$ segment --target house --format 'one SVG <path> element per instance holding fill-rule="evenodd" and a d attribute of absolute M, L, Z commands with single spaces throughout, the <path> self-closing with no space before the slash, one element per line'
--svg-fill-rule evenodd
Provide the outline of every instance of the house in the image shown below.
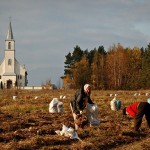
<path fill-rule="evenodd" d="M 27 72 L 25 66 L 21 66 L 17 60 L 15 56 L 15 41 L 13 35 L 11 23 L 11 20 L 9 24 L 7 36 L 5 41 L 4 58 L 0 64 L 0 89 L 9 89 L 17 87 L 27 86 L 28 81 L 27 78 Z"/>

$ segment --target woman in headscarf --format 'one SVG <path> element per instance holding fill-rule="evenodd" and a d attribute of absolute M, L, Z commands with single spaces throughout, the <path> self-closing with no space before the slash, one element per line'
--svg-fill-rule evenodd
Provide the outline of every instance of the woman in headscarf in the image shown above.
<path fill-rule="evenodd" d="M 73 115 L 74 120 L 76 120 L 76 119 L 79 114 L 83 114 L 82 113 L 85 108 L 87 104 L 87 103 L 92 104 L 94 104 L 91 99 L 90 96 L 91 92 L 91 88 L 89 84 L 85 84 L 84 87 L 83 87 L 75 92 L 74 96 L 70 103 L 71 108 Z M 75 130 L 79 129 L 78 128 L 78 126 L 75 122 Z"/>

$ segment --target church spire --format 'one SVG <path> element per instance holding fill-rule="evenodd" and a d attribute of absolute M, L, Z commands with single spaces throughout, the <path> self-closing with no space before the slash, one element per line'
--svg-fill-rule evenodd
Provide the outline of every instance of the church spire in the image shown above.
<path fill-rule="evenodd" d="M 11 24 L 11 19 L 9 25 L 9 26 L 7 34 L 7 40 L 13 40 L 13 34 Z"/>

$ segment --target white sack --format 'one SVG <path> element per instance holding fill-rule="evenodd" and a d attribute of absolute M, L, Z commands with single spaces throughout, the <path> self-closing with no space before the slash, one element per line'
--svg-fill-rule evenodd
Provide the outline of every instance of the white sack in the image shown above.
<path fill-rule="evenodd" d="M 116 97 L 114 97 L 110 102 L 111 110 L 117 110 L 116 107 Z"/>
<path fill-rule="evenodd" d="M 63 111 L 63 103 L 62 102 L 58 102 L 57 107 L 57 109 L 58 113 L 64 112 Z"/>
<path fill-rule="evenodd" d="M 52 113 L 58 113 L 63 112 L 63 103 L 58 100 L 57 98 L 52 98 L 54 99 L 50 102 L 49 107 L 49 112 Z"/>
<path fill-rule="evenodd" d="M 94 126 L 98 126 L 100 123 L 100 121 L 98 117 L 98 108 L 97 104 L 87 104 L 86 111 L 86 116 L 90 124 Z"/>
<path fill-rule="evenodd" d="M 68 137 L 72 139 L 79 139 L 80 140 L 80 138 L 78 136 L 77 132 L 71 127 L 68 128 L 68 127 L 63 124 L 62 130 L 60 131 L 61 130 L 54 131 L 59 135 L 60 135 Z"/>
<path fill-rule="evenodd" d="M 121 106 L 121 101 L 120 100 L 116 100 L 116 97 L 115 97 L 111 100 L 110 105 L 111 107 L 111 111 L 112 110 L 116 111 L 114 110 L 120 110 Z"/>

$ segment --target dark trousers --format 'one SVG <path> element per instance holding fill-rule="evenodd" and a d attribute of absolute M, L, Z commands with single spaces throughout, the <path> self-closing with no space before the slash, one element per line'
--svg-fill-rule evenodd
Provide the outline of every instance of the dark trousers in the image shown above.
<path fill-rule="evenodd" d="M 147 121 L 147 123 L 150 129 L 150 104 L 146 102 L 141 102 L 138 107 L 138 112 L 135 118 L 134 123 L 134 130 L 136 131 L 140 128 L 142 121 L 143 116 L 145 115 L 145 117 Z"/>

